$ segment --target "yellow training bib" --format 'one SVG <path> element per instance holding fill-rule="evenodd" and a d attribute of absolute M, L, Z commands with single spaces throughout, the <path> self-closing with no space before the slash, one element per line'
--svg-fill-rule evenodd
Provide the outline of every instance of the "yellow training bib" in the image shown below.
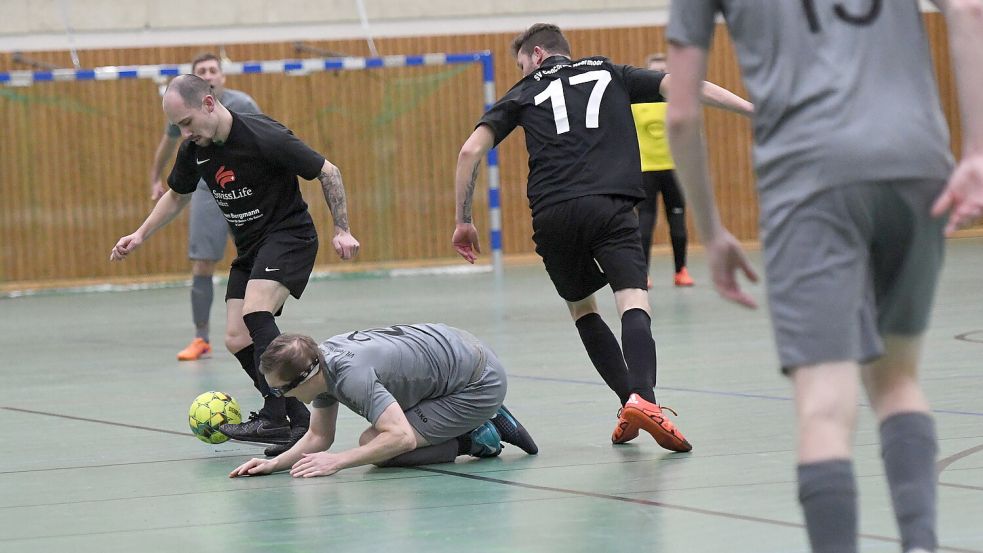
<path fill-rule="evenodd" d="M 670 152 L 668 140 L 665 133 L 665 117 L 667 104 L 663 102 L 656 103 L 640 103 L 631 105 L 640 149 L 641 171 L 658 171 L 674 169 L 674 165 Z"/>

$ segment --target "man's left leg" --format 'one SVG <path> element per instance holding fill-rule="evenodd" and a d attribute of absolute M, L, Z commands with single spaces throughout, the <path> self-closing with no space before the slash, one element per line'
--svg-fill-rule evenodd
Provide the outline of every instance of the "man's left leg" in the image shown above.
<path fill-rule="evenodd" d="M 937 546 L 937 478 L 935 472 L 935 462 L 938 449 L 935 425 L 930 413 L 929 406 L 918 380 L 918 366 L 921 350 L 921 337 L 885 336 L 885 356 L 862 368 L 863 382 L 880 426 L 881 452 L 904 551 L 934 551 Z"/>
<path fill-rule="evenodd" d="M 379 468 L 398 467 L 406 467 L 454 462 L 459 453 L 460 446 L 457 440 L 450 440 L 434 445 L 430 445 L 429 441 L 421 435 L 418 431 L 414 430 L 417 440 L 417 448 L 413 450 L 376 464 Z M 371 426 L 360 435 L 359 445 L 364 446 L 380 434 L 375 428 Z"/>
<path fill-rule="evenodd" d="M 654 392 L 657 370 L 656 346 L 651 331 L 651 319 L 646 282 L 647 272 L 638 236 L 637 220 L 631 210 L 631 200 L 611 197 L 608 215 L 610 220 L 595 237 L 592 246 L 592 254 L 612 288 L 622 323 L 622 335 L 621 346 L 628 373 L 629 396 L 620 414 L 615 434 L 621 429 L 623 434 L 629 436 L 641 428 L 650 433 L 663 448 L 684 453 L 693 447 L 663 412 L 661 406 L 657 404 Z"/>
<path fill-rule="evenodd" d="M 253 343 L 254 362 L 260 379 L 266 386 L 265 379 L 259 371 L 262 356 L 269 345 L 280 333 L 273 314 L 279 312 L 290 293 L 289 289 L 284 284 L 272 280 L 250 279 L 246 288 L 242 319 L 248 330 Z M 277 398 L 270 395 L 267 386 L 264 395 L 264 411 L 276 421 L 286 421 L 289 416 L 290 433 L 289 440 L 285 443 L 269 448 L 265 453 L 270 456 L 274 456 L 288 449 L 305 434 L 310 424 L 310 412 L 304 404 L 295 398 L 287 397 Z"/>
<path fill-rule="evenodd" d="M 281 310 L 288 296 L 300 298 L 308 283 L 318 250 L 318 238 L 311 228 L 311 234 L 275 233 L 267 238 L 255 257 L 244 296 L 243 319 L 253 343 L 256 366 L 259 368 L 261 357 L 269 345 L 280 333 L 274 318 Z M 288 443 L 266 449 L 265 455 L 274 456 L 284 452 L 303 437 L 310 425 L 310 412 L 304 404 L 295 398 L 271 398 L 268 402 L 270 409 L 276 411 L 277 416 L 288 417 L 290 428 Z"/>
<path fill-rule="evenodd" d="M 227 299 L 228 318 L 226 342 L 264 399 L 264 404 L 258 413 L 253 413 L 249 420 L 239 424 L 225 424 L 220 427 L 221 432 L 234 439 L 279 444 L 290 443 L 292 438 L 286 412 L 286 399 L 273 397 L 265 379 L 258 369 L 262 352 L 280 332 L 271 314 L 280 308 L 289 292 L 277 282 L 249 280 L 246 285 L 245 299 Z M 268 316 L 246 314 L 247 304 L 249 300 L 253 309 L 266 307 Z M 263 313 L 263 311 L 254 311 L 251 313 Z"/>
<path fill-rule="evenodd" d="M 506 393 L 507 383 L 504 369 L 494 353 L 484 345 L 487 363 L 480 375 L 463 389 L 446 396 L 422 401 L 406 411 L 407 419 L 418 435 L 425 438 L 427 446 L 389 460 L 378 466 L 408 466 L 453 461 L 458 455 L 469 455 L 480 458 L 498 456 L 502 450 L 502 442 L 511 443 L 531 454 L 538 453 L 538 448 L 526 430 L 502 404 Z M 371 428 L 364 433 L 360 442 L 373 438 L 375 431 Z"/>

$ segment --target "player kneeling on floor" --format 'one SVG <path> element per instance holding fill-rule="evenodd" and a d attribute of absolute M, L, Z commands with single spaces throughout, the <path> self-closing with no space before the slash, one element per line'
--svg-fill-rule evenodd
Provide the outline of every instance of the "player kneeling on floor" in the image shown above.
<path fill-rule="evenodd" d="M 289 468 L 293 477 L 326 476 L 348 467 L 372 464 L 382 467 L 405 466 L 453 462 L 457 456 L 492 457 L 501 454 L 503 441 L 534 455 L 539 450 L 527 431 L 503 405 L 507 387 L 505 370 L 493 352 L 470 333 L 442 324 L 423 323 L 357 331 L 335 336 L 318 345 L 311 337 L 286 333 L 276 338 L 261 357 L 261 369 L 275 395 L 295 397 L 314 406 L 309 431 L 292 448 L 272 459 L 251 459 L 231 472 L 230 477 L 268 474 Z M 339 402 L 367 419 L 372 425 L 361 434 L 358 448 L 333 453 L 327 451 L 334 443 Z"/>

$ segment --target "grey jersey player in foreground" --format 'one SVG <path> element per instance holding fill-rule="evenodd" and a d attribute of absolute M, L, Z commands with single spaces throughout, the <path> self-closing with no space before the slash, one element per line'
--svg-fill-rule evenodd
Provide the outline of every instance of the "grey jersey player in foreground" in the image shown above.
<path fill-rule="evenodd" d="M 531 455 L 539 452 L 535 442 L 503 405 L 507 386 L 505 370 L 492 351 L 468 332 L 444 325 L 424 323 L 350 332 L 332 337 L 318 346 L 311 337 L 294 334 L 282 334 L 271 343 L 261 359 L 261 369 L 275 395 L 293 397 L 314 405 L 309 431 L 292 448 L 273 459 L 251 459 L 230 473 L 230 477 L 268 474 L 289 468 L 293 477 L 327 476 L 345 468 L 371 464 L 387 467 L 453 462 L 457 456 L 467 454 L 477 457 L 498 456 L 502 450 L 501 442 L 512 443 Z M 326 451 L 334 444 L 339 402 L 372 423 L 359 437 L 359 447 L 336 453 Z"/>
<path fill-rule="evenodd" d="M 798 421 L 798 493 L 813 551 L 844 553 L 857 551 L 857 497 L 851 451 L 861 378 L 879 423 L 882 457 L 905 553 L 936 550 L 936 431 L 918 379 L 919 355 L 943 254 L 943 235 L 979 217 L 983 208 L 983 2 L 979 0 L 935 0 L 947 20 L 963 120 L 963 158 L 954 172 L 947 134 L 917 0 L 794 1 L 746 0 L 674 0 L 668 32 L 671 81 L 667 123 L 678 172 L 707 250 L 714 284 L 724 298 L 754 308 L 754 301 L 738 286 L 737 270 L 756 278 L 740 247 L 720 221 L 707 168 L 698 95 L 717 14 L 723 12 L 737 51 L 746 85 L 755 105 L 755 157 L 770 311 L 782 368 L 793 380 Z"/>

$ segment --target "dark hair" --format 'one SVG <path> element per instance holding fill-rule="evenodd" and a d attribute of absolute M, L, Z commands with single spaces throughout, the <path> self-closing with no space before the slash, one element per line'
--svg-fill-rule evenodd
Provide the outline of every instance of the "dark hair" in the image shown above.
<path fill-rule="evenodd" d="M 196 108 L 200 107 L 205 96 L 213 93 L 211 86 L 207 81 L 195 75 L 190 74 L 186 74 L 177 77 L 172 80 L 166 89 L 165 94 L 173 88 L 181 97 L 187 107 Z"/>
<path fill-rule="evenodd" d="M 191 72 L 194 73 L 197 65 L 206 61 L 215 61 L 218 63 L 220 71 L 222 68 L 222 62 L 220 58 L 216 55 L 210 52 L 205 52 L 200 54 L 193 59 L 191 63 Z"/>
<path fill-rule="evenodd" d="M 290 382 L 310 367 L 312 361 L 320 355 L 317 345 L 311 337 L 305 335 L 288 333 L 277 336 L 270 344 L 261 356 L 259 370 L 264 375 L 275 375 L 279 381 Z"/>
<path fill-rule="evenodd" d="M 570 46 L 558 26 L 553 24 L 539 23 L 533 25 L 513 40 L 511 47 L 513 58 L 521 52 L 530 55 L 534 47 L 538 46 L 551 53 L 570 56 Z"/>

